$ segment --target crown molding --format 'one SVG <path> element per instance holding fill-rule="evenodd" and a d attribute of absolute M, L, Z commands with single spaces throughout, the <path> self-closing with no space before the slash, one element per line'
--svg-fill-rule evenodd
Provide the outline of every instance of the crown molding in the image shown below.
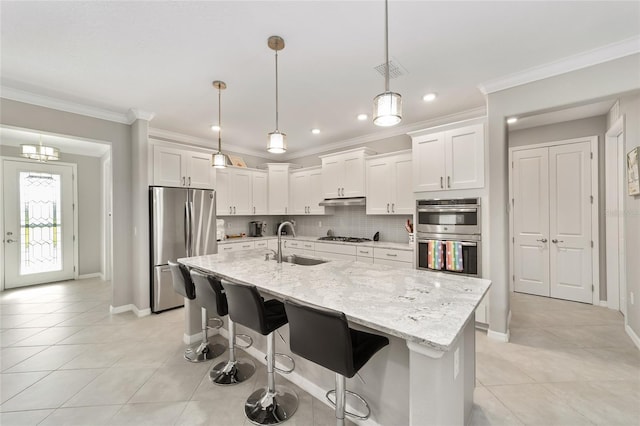
<path fill-rule="evenodd" d="M 124 124 L 131 124 L 127 114 L 100 108 L 85 105 L 69 101 L 62 100 L 6 86 L 0 86 L 0 97 L 11 100 L 35 105 L 90 117 Z"/>
<path fill-rule="evenodd" d="M 150 127 L 148 131 L 149 137 L 161 139 L 170 142 L 177 142 L 211 149 L 212 145 L 215 141 L 208 139 L 187 135 L 181 133 Z M 229 151 L 234 153 L 250 155 L 267 159 L 280 160 L 284 158 L 282 156 L 271 154 L 265 151 L 264 152 L 232 145 L 227 142 L 225 145 L 226 146 L 225 151 Z"/>
<path fill-rule="evenodd" d="M 155 117 L 155 113 L 141 110 L 136 108 L 132 108 L 128 110 L 127 115 L 130 124 L 136 121 L 137 120 L 141 120 L 150 121 Z"/>
<path fill-rule="evenodd" d="M 386 130 L 341 141 L 328 144 L 319 145 L 315 147 L 285 155 L 278 158 L 284 160 L 290 160 L 303 157 L 342 149 L 361 144 L 365 144 L 387 138 L 408 134 L 408 133 L 455 122 L 468 120 L 478 118 L 484 118 L 486 115 L 486 105 L 472 109 L 435 118 L 391 128 Z"/>
<path fill-rule="evenodd" d="M 640 36 L 635 36 L 630 38 L 571 56 L 552 62 L 538 66 L 519 72 L 488 81 L 478 85 L 479 90 L 485 95 L 525 84 L 574 71 L 635 54 L 640 53 Z"/>

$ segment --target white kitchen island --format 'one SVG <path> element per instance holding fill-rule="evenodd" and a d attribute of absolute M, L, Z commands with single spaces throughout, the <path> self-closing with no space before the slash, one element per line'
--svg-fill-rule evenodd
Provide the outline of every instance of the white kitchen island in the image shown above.
<path fill-rule="evenodd" d="M 391 344 L 376 354 L 360 372 L 367 384 L 355 377 L 347 381 L 347 388 L 365 396 L 372 409 L 372 416 L 365 424 L 394 425 L 462 425 L 467 424 L 472 407 L 475 382 L 475 310 L 490 286 L 488 280 L 417 270 L 397 269 L 389 266 L 334 260 L 310 267 L 265 259 L 265 249 L 180 259 L 181 263 L 231 281 L 256 285 L 264 295 L 280 299 L 291 298 L 344 312 L 352 326 L 386 335 Z M 287 378 L 322 400 L 325 391 L 333 388 L 334 373 L 296 357 L 296 371 Z M 282 343 L 277 351 L 291 354 Z M 265 340 L 254 336 L 257 343 Z M 283 335 L 289 333 L 285 325 Z"/>

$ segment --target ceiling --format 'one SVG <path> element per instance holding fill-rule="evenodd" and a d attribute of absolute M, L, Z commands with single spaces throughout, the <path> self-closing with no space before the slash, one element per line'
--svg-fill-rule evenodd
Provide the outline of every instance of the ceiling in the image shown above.
<path fill-rule="evenodd" d="M 267 47 L 268 36 L 281 35 L 287 46 L 279 53 L 280 129 L 288 135 L 288 157 L 322 151 L 324 146 L 363 136 L 388 135 L 389 131 L 355 119 L 359 113 L 371 113 L 373 97 L 384 90 L 383 78 L 374 68 L 384 62 L 384 1 L 329 1 L 249 2 L 245 1 L 141 2 L 1 2 L 1 86 L 124 114 L 131 108 L 155 113 L 151 127 L 215 143 L 217 135 L 208 128 L 217 121 L 217 94 L 210 83 L 217 79 L 225 81 L 228 87 L 222 94 L 223 148 L 266 156 L 267 134 L 275 129 L 275 89 L 274 52 Z M 407 1 L 391 0 L 389 6 L 389 46 L 391 59 L 402 66 L 406 74 L 391 81 L 391 89 L 403 94 L 403 125 L 424 122 L 440 117 L 485 106 L 485 97 L 477 86 L 640 35 L 640 2 L 507 2 Z M 423 102 L 422 95 L 437 91 L 439 99 L 430 103 Z M 311 135 L 311 128 L 320 128 L 320 135 Z"/>

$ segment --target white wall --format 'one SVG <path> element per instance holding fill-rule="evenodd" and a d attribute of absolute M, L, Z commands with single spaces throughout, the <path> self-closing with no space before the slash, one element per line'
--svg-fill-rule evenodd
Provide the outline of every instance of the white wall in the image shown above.
<path fill-rule="evenodd" d="M 62 153 L 60 157 L 60 162 L 73 163 L 77 165 L 77 176 L 78 198 L 77 202 L 78 214 L 78 239 L 79 257 L 78 261 L 79 275 L 101 273 L 102 235 L 102 231 L 100 227 L 100 206 L 102 183 L 100 167 L 100 158 Z M 19 155 L 19 148 L 12 146 L 0 146 L 0 156 L 23 158 Z"/>
<path fill-rule="evenodd" d="M 640 53 L 612 61 L 490 94 L 488 98 L 488 126 L 490 157 L 490 167 L 488 175 L 490 206 L 489 210 L 491 239 L 490 247 L 491 259 L 491 277 L 492 282 L 490 316 L 490 330 L 499 333 L 507 333 L 507 321 L 510 307 L 509 302 L 508 266 L 508 152 L 506 122 L 506 117 L 542 112 L 569 106 L 608 98 L 640 88 Z M 632 120 L 639 120 L 637 114 Z"/>

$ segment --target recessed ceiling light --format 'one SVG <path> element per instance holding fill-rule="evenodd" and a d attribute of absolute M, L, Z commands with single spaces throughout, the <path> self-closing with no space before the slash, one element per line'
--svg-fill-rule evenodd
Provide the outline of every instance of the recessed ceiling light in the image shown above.
<path fill-rule="evenodd" d="M 214 131 L 220 131 L 220 129 L 221 129 L 219 125 L 211 125 L 211 130 Z"/>
<path fill-rule="evenodd" d="M 320 129 L 315 128 L 311 130 L 311 133 L 316 135 L 319 134 L 320 134 Z"/>
<path fill-rule="evenodd" d="M 368 119 L 368 115 L 366 114 L 359 114 L 357 117 L 358 120 L 363 121 L 367 120 Z"/>
<path fill-rule="evenodd" d="M 423 101 L 428 102 L 430 102 L 436 99 L 437 98 L 437 94 L 435 93 L 429 93 L 423 96 Z"/>
<path fill-rule="evenodd" d="M 513 124 L 517 122 L 518 120 L 518 118 L 516 117 L 511 117 L 507 119 L 507 123 L 509 124 Z"/>

